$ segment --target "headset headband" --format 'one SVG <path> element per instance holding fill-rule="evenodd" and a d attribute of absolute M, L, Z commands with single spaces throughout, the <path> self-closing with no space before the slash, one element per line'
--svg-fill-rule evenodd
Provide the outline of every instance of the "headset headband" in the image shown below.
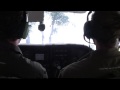
<path fill-rule="evenodd" d="M 89 15 L 94 11 L 89 11 L 87 15 L 87 21 L 89 21 Z"/>

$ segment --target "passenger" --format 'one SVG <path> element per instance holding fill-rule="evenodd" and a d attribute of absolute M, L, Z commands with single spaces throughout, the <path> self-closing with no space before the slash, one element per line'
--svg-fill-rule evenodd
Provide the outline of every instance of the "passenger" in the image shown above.
<path fill-rule="evenodd" d="M 95 11 L 93 15 L 92 16 L 92 20 L 90 21 L 88 21 L 89 14 L 92 12 L 89 12 L 87 17 L 87 21 L 84 25 L 84 37 L 86 37 L 89 39 L 93 39 L 94 43 L 96 46 L 96 50 L 91 53 L 90 52 L 90 56 L 80 61 L 78 61 L 69 65 L 62 69 L 59 75 L 59 78 L 109 78 L 120 77 L 120 53 L 118 50 L 119 46 L 120 30 L 120 13 L 117 11 Z"/>
<path fill-rule="evenodd" d="M 23 55 L 19 47 L 18 48 L 19 41 L 20 43 L 21 38 L 26 38 L 28 30 L 27 28 L 28 26 L 27 17 L 27 13 L 24 11 L 1 11 L 0 14 L 0 77 L 14 77 L 22 79 L 26 79 L 30 78 L 31 79 L 38 78 L 42 79 L 43 78 L 48 78 L 48 76 L 46 70 L 42 65 L 23 56 Z"/>

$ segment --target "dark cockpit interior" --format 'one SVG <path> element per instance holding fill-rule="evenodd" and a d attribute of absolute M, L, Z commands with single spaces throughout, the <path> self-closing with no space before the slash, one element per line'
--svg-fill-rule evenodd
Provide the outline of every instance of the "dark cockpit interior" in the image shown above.
<path fill-rule="evenodd" d="M 26 57 L 30 57 L 28 58 L 34 61 L 36 61 L 42 64 L 46 69 L 48 73 L 49 78 L 57 78 L 60 70 L 64 67 L 68 65 L 69 64 L 70 64 L 79 60 L 82 60 L 82 58 L 86 58 L 88 53 L 92 51 L 94 51 L 88 47 L 83 45 L 78 45 L 73 44 L 69 45 L 47 45 L 43 46 L 37 45 L 30 45 L 28 46 L 24 45 L 20 45 L 21 51 L 22 49 L 23 55 Z"/>
<path fill-rule="evenodd" d="M 19 39 L 21 40 L 19 44 L 18 45 L 22 52 L 22 54 L 19 53 L 21 52 L 17 52 L 17 54 L 15 57 L 15 59 L 17 55 L 21 60 L 17 59 L 18 61 L 17 61 L 12 60 L 18 64 L 13 64 L 7 63 L 10 65 L 16 66 L 18 68 L 14 71 L 21 69 L 22 68 L 21 73 L 21 77 L 25 75 L 23 74 L 26 73 L 25 76 L 26 77 L 30 78 L 35 76 L 35 78 L 39 77 L 40 73 L 45 73 L 43 67 L 39 73 L 39 69 L 36 69 L 37 65 L 39 66 L 37 67 L 42 67 L 38 64 L 40 64 L 45 68 L 48 75 L 48 78 L 58 78 L 59 75 L 61 70 L 65 67 L 71 64 L 72 64 L 70 68 L 74 73 L 74 68 L 79 67 L 79 64 L 78 67 L 76 62 L 77 62 L 83 60 L 83 61 L 82 63 L 86 66 L 88 65 L 88 67 L 83 68 L 81 64 L 80 62 L 80 64 L 82 69 L 86 70 L 84 71 L 81 70 L 81 72 L 85 73 L 85 74 L 87 78 L 87 69 L 89 73 L 88 78 L 89 76 L 93 77 L 94 71 L 99 73 L 96 73 L 96 77 L 100 76 L 98 74 L 102 72 L 101 76 L 104 76 L 103 73 L 106 70 L 105 66 L 109 67 L 109 64 L 104 65 L 106 64 L 101 64 L 100 68 L 99 68 L 99 64 L 96 61 L 96 57 L 94 57 L 88 58 L 89 65 L 85 63 L 88 61 L 83 62 L 85 61 L 82 59 L 84 59 L 90 56 L 90 54 L 96 50 L 97 49 L 102 47 L 95 47 L 98 45 L 99 41 L 99 40 L 104 41 L 102 35 L 103 35 L 102 33 L 99 37 L 99 33 L 96 31 L 94 32 L 98 34 L 98 35 L 91 34 L 89 31 L 88 26 L 90 26 L 91 30 L 95 28 L 92 28 L 94 25 L 92 21 L 88 21 L 87 19 L 89 12 L 90 11 L 27 11 L 27 14 L 25 11 L 24 13 L 27 17 L 23 19 L 28 20 L 23 23 L 25 24 L 24 28 L 25 31 L 21 33 L 27 32 L 25 33 L 29 34 L 25 37 L 27 38 L 20 39 L 21 37 Z M 1 71 L 5 72 L 10 69 L 8 68 L 10 67 L 5 67 L 5 70 L 0 69 Z M 12 56 L 12 54 L 5 54 L 4 52 L 0 52 L 0 54 L 5 55 Z M 76 73 L 79 73 L 79 70 L 76 69 L 76 71 L 72 76 L 77 76 Z M 25 66 L 20 68 L 18 62 L 22 63 Z M 94 63 L 89 62 L 89 59 L 93 59 Z M 102 57 L 102 55 L 99 59 L 103 58 L 102 60 L 99 60 L 100 62 L 101 63 L 104 58 Z M 89 68 L 92 72 L 91 68 L 93 68 L 93 73 L 89 72 Z M 76 67 L 73 68 L 72 65 L 74 66 L 75 65 L 71 63 L 76 63 Z M 8 60 L 7 56 L 2 60 Z M 66 75 L 72 72 L 69 69 L 67 74 Z M 89 14 L 89 19 L 91 19 L 91 18 L 93 11 L 90 16 Z M 13 68 L 9 68 L 13 71 L 11 72 L 14 73 L 14 72 Z M 30 76 L 25 72 L 29 71 Z M 17 74 L 14 75 L 19 75 L 19 71 L 17 71 Z M 4 47 L 4 43 L 0 46 Z M 2 64 L 2 68 L 4 68 L 3 62 Z M 116 62 L 113 63 L 116 64 L 117 60 L 115 57 Z M 82 78 L 84 75 L 80 74 Z M 99 14 L 102 15 L 98 12 L 97 12 L 99 17 Z M 95 68 L 92 67 L 96 64 Z M 102 69 L 101 68 L 105 70 L 98 70 L 98 69 Z M 118 28 L 120 27 L 118 26 L 114 25 Z M 115 37 L 115 40 L 119 39 L 117 38 Z M 0 48 L 0 50 L 5 50 L 1 48 Z M 105 52 L 106 57 L 105 58 L 106 60 L 107 56 Z M 21 61 L 25 59 L 27 61 Z M 34 69 L 33 70 L 34 65 L 36 65 Z M 24 67 L 27 68 L 24 70 L 23 71 Z M 86 33 L 84 31 L 88 30 Z M 85 34 L 86 36 L 88 38 L 85 38 Z M 105 42 L 106 44 L 107 40 L 107 38 Z M 112 66 L 113 64 L 111 63 L 110 65 Z M 86 25 L 86 28 L 83 27 Z M 25 25 L 26 26 L 28 27 L 26 29 Z M 102 45 L 104 46 L 102 42 L 101 46 Z M 45 75 L 41 76 L 43 78 L 44 76 Z M 7 33 L 8 35 L 9 37 L 9 33 Z M 18 35 L 14 35 L 12 36 L 16 36 Z M 10 41 L 10 43 L 14 43 L 12 42 Z M 104 54 L 100 53 L 100 55 Z M 110 69 L 112 68 L 108 68 L 106 69 Z M 112 58 L 107 57 L 110 59 Z M 25 65 L 28 65 L 28 67 L 26 66 Z M 110 35 L 112 35 L 111 32 Z M 34 61 L 33 62 L 33 63 L 30 62 Z M 60 74 L 63 75 L 63 74 L 64 73 Z M 86 22 L 87 24 L 84 23 Z M 22 25 L 24 24 L 19 24 Z M 30 68 L 31 70 L 28 69 Z M 111 70 L 110 73 L 111 75 Z"/>

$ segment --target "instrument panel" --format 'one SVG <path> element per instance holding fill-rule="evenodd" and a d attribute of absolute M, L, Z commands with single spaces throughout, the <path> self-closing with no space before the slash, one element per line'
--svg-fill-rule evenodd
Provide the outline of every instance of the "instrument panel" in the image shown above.
<path fill-rule="evenodd" d="M 21 49 L 24 56 L 32 60 L 32 61 L 36 61 L 42 64 L 43 66 L 44 67 L 45 67 L 48 73 L 49 78 L 56 78 L 58 75 L 60 70 L 64 67 L 71 63 L 75 62 L 80 58 L 91 51 L 92 51 L 92 49 L 86 46 L 82 45 L 73 45 L 69 44 L 71 45 L 19 45 L 20 49 Z"/>

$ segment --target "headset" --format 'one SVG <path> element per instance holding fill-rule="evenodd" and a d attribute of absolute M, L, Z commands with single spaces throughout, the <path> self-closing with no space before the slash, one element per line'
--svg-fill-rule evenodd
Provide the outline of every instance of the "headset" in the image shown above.
<path fill-rule="evenodd" d="M 89 11 L 87 16 L 87 20 L 85 24 L 84 25 L 84 40 L 89 43 L 90 43 L 90 39 L 92 38 L 93 39 L 94 38 L 101 39 L 102 37 L 100 33 L 102 33 L 101 29 L 102 31 L 103 29 L 105 33 L 106 29 L 105 31 L 106 28 L 102 26 L 98 23 L 93 21 L 94 20 L 89 21 L 89 15 L 94 11 Z M 89 40 L 89 42 L 87 41 L 85 37 L 87 37 Z M 95 30 L 98 29 L 100 30 Z"/>
<path fill-rule="evenodd" d="M 90 37 L 91 39 L 92 37 L 92 30 L 91 32 L 92 28 L 91 26 L 93 25 L 91 25 L 92 21 L 89 21 L 89 16 L 92 12 L 93 11 L 89 11 L 87 16 L 87 20 L 85 24 L 84 25 L 84 40 L 87 42 L 90 44 L 90 41 L 89 42 L 87 41 L 86 41 L 85 37 L 86 37 L 90 40 Z M 94 50 L 91 49 L 89 44 L 89 48 L 90 48 L 88 53 L 84 55 L 80 58 L 77 60 L 80 61 L 90 56 L 90 55 Z"/>
<path fill-rule="evenodd" d="M 19 26 L 19 30 L 18 30 L 21 34 L 20 33 L 21 36 L 20 37 L 24 39 L 26 39 L 27 36 L 29 32 L 29 27 L 28 29 L 29 26 L 27 20 L 28 16 L 26 11 L 23 11 L 23 18 L 20 25 Z"/>
<path fill-rule="evenodd" d="M 84 25 L 84 39 L 87 43 L 88 41 L 86 41 L 85 37 L 86 37 L 90 40 L 91 37 L 92 39 L 92 21 L 89 21 L 89 16 L 92 12 L 93 11 L 89 11 L 87 16 L 87 20 L 85 24 Z M 89 42 L 89 43 L 90 43 L 91 42 Z"/>

